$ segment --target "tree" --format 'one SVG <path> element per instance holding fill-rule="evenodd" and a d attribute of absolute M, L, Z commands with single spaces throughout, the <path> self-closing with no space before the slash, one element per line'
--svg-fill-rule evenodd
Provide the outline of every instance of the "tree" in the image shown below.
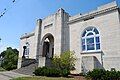
<path fill-rule="evenodd" d="M 63 53 L 59 56 L 61 57 L 57 56 L 54 57 L 52 63 L 53 61 L 53 66 L 56 68 L 63 70 L 64 69 L 70 70 L 74 68 L 75 63 L 75 59 L 76 60 L 74 56 L 74 52 L 68 51 L 67 51 Z"/>
<path fill-rule="evenodd" d="M 12 70 L 17 68 L 18 55 L 19 51 L 17 49 L 13 49 L 10 47 L 9 47 L 4 51 L 2 52 L 0 56 L 3 58 L 3 61 L 1 65 L 4 69 L 8 70 Z"/>

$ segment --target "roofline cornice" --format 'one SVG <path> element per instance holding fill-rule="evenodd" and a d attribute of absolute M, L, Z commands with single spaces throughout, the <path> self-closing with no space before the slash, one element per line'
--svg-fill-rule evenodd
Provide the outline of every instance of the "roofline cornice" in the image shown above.
<path fill-rule="evenodd" d="M 117 6 L 113 6 L 115 7 L 111 7 L 106 9 L 93 12 L 83 15 L 82 15 L 79 17 L 75 19 L 68 21 L 68 24 L 72 24 L 72 23 L 84 20 L 91 17 L 94 17 L 101 14 L 112 11 L 120 8 Z"/>
<path fill-rule="evenodd" d="M 30 38 L 28 37 L 34 36 L 35 33 L 33 31 L 32 33 L 28 33 L 30 34 L 26 33 L 24 34 L 20 39 Z"/>

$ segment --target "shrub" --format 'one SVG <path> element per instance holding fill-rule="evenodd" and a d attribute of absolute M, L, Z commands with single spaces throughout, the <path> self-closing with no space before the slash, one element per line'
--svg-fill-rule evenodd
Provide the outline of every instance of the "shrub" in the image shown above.
<path fill-rule="evenodd" d="M 34 74 L 37 76 L 41 76 L 42 74 L 42 69 L 45 67 L 42 68 L 40 67 L 36 69 L 35 70 L 33 73 Z"/>
<path fill-rule="evenodd" d="M 87 79 L 98 80 L 119 80 L 120 78 L 120 72 L 118 71 L 108 71 L 107 69 L 107 71 L 103 69 L 94 69 L 93 71 L 89 71 L 86 76 Z"/>
<path fill-rule="evenodd" d="M 73 69 L 75 64 L 74 63 L 75 59 L 76 60 L 74 57 L 74 53 L 69 51 L 67 51 L 63 53 L 59 56 L 61 57 L 57 56 L 55 56 L 52 60 L 52 68 L 44 67 L 40 68 L 42 67 L 37 68 L 34 73 L 36 76 L 43 76 L 56 77 L 61 76 L 66 77 L 70 74 L 70 70 Z"/>
<path fill-rule="evenodd" d="M 52 77 L 59 77 L 60 75 L 60 70 L 53 68 L 48 68 L 49 74 L 45 76 Z"/>
<path fill-rule="evenodd" d="M 70 70 L 64 69 L 62 70 L 61 71 L 61 76 L 64 77 L 68 77 L 69 73 L 70 75 Z"/>
<path fill-rule="evenodd" d="M 62 76 L 63 77 L 67 77 L 70 73 L 70 71 L 66 69 L 61 70 L 59 69 L 52 68 L 44 67 L 41 68 L 42 67 L 37 68 L 33 73 L 34 74 L 37 76 L 41 76 L 54 77 L 58 77 Z"/>
<path fill-rule="evenodd" d="M 70 70 L 74 68 L 75 63 L 75 59 L 76 60 L 74 56 L 74 52 L 68 51 L 67 51 L 63 53 L 59 56 L 55 56 L 52 61 L 53 65 L 53 67 L 57 68 L 58 69 L 62 69 L 60 70 L 66 69 Z"/>
<path fill-rule="evenodd" d="M 54 68 L 42 67 L 43 68 L 40 67 L 36 69 L 33 73 L 37 76 L 42 76 L 55 77 L 59 77 L 60 75 L 60 70 Z"/>

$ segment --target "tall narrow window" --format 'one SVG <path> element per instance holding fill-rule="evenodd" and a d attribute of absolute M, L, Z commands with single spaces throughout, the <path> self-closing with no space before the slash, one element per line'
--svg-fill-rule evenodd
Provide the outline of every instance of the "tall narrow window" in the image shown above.
<path fill-rule="evenodd" d="M 29 45 L 30 45 L 27 41 L 26 44 L 25 55 L 26 58 L 29 58 Z"/>
<path fill-rule="evenodd" d="M 100 37 L 99 32 L 96 28 L 92 27 L 87 27 L 89 28 L 86 28 L 82 35 L 82 51 L 88 52 L 91 51 L 96 51 L 100 50 Z"/>

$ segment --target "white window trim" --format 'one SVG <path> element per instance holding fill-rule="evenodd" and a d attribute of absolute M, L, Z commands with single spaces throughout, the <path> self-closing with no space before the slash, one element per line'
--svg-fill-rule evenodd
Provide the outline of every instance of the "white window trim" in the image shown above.
<path fill-rule="evenodd" d="M 29 51 L 27 51 L 27 54 L 23 55 L 27 58 L 29 58 L 30 46 L 30 45 L 27 41 L 26 44 L 26 49 L 28 50 L 29 48 Z"/>
<path fill-rule="evenodd" d="M 99 37 L 99 44 L 101 44 L 100 39 L 100 34 L 96 34 L 94 31 L 95 28 L 94 28 L 90 31 L 85 30 L 85 32 L 86 32 L 84 37 L 82 37 L 82 40 L 85 39 L 85 50 L 83 50 L 82 51 L 82 53 L 89 52 L 101 52 L 101 45 L 99 50 L 98 48 L 97 50 L 96 41 L 96 37 Z M 96 49 L 92 50 L 87 50 L 87 44 L 86 39 L 88 38 L 92 38 L 93 36 L 94 40 L 94 48 Z M 90 34 L 88 33 L 93 33 L 93 35 L 87 36 L 87 34 Z M 82 48 L 83 49 L 83 45 L 82 43 Z M 98 32 L 99 32 L 99 31 L 98 30 Z"/>

